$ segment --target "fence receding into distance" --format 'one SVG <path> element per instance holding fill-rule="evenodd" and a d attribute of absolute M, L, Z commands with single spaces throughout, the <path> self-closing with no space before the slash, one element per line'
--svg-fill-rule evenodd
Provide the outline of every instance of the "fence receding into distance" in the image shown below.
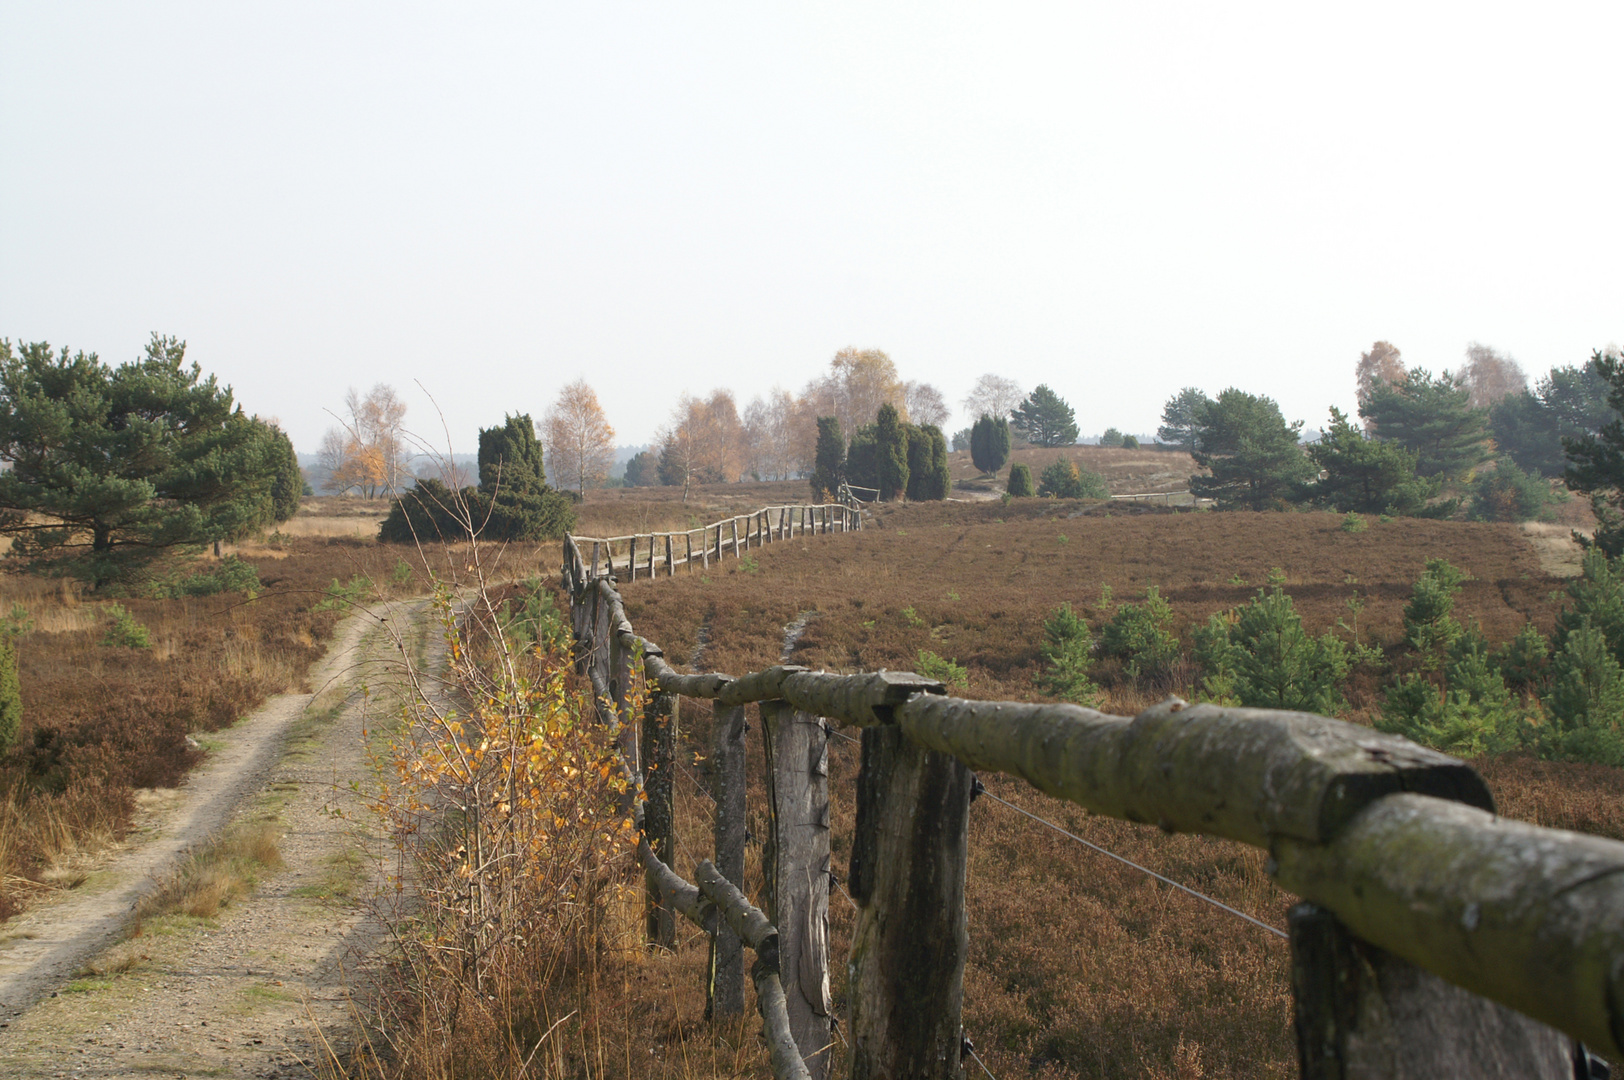
<path fill-rule="evenodd" d="M 972 770 L 1004 772 L 1100 815 L 1241 841 L 1267 850 L 1271 877 L 1302 900 L 1289 915 L 1294 1022 L 1302 1077 L 1524 1077 L 1556 1080 L 1603 1075 L 1583 1046 L 1624 1058 L 1624 844 L 1497 818 L 1487 786 L 1466 763 L 1388 734 L 1313 714 L 1164 702 L 1130 719 L 1071 705 L 957 700 L 938 682 L 905 672 L 835 675 L 782 665 L 740 676 L 680 673 L 629 624 L 613 573 L 621 565 L 643 574 L 694 560 L 687 545 L 674 563 L 669 533 L 663 563 L 635 561 L 635 538 L 564 539 L 563 583 L 570 593 L 578 670 L 591 678 L 604 722 L 615 725 L 627 771 L 647 793 L 640 809 L 651 943 L 672 944 L 679 915 L 711 935 L 706 1015 L 743 1011 L 743 945 L 756 954 L 752 974 L 778 1080 L 824 1080 L 834 1049 L 828 975 L 827 907 L 831 885 L 827 741 L 834 726 L 862 729 L 849 886 L 858 913 L 849 962 L 849 1048 L 852 1080 L 962 1077 L 961 990 L 968 934 L 964 897 L 969 807 L 978 787 Z M 714 709 L 715 853 L 688 883 L 673 871 L 673 718 L 678 697 L 708 699 Z M 768 767 L 763 909 L 743 896 L 746 706 L 755 704 Z M 788 516 L 808 532 L 859 528 L 855 513 L 809 518 L 804 506 Z M 739 518 L 760 544 L 794 534 L 764 512 Z M 700 549 L 703 561 L 748 541 L 708 525 Z M 608 554 L 615 542 L 629 543 L 623 562 Z"/>

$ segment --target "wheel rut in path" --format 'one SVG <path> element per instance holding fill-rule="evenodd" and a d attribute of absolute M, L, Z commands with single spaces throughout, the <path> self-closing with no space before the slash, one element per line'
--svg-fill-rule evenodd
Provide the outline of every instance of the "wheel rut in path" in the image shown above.
<path fill-rule="evenodd" d="M 93 893 L 38 907 L 0 929 L 0 1075 L 122 1077 L 163 1075 L 306 1076 L 320 1054 L 320 1033 L 350 1029 L 346 986 L 365 981 L 368 958 L 381 932 L 363 900 L 375 889 L 375 854 L 362 795 L 374 775 L 363 740 L 368 713 L 389 711 L 390 678 L 386 665 L 399 669 L 394 640 L 415 641 L 427 604 L 391 604 L 349 619 L 309 681 L 317 693 L 280 695 L 221 736 L 223 744 L 182 786 L 179 798 L 155 832 L 116 857 L 96 878 L 104 883 Z M 133 906 L 190 854 L 236 821 L 272 823 L 284 866 L 261 873 L 258 888 L 210 920 L 167 918 L 125 941 Z M 354 691 L 368 683 L 374 699 L 368 707 Z"/>

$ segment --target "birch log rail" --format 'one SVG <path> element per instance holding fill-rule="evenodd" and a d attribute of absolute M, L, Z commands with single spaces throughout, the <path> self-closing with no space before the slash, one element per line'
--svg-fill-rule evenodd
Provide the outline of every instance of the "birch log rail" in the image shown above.
<path fill-rule="evenodd" d="M 964 828 L 971 787 L 964 769 L 1001 771 L 1101 815 L 1245 842 L 1269 851 L 1267 871 L 1303 901 L 1290 917 L 1295 1028 L 1303 1077 L 1590 1077 L 1586 1044 L 1615 1059 L 1624 1057 L 1624 843 L 1499 819 L 1486 785 L 1468 764 L 1394 736 L 1313 714 L 1165 702 L 1129 719 L 1071 705 L 972 701 L 949 697 L 941 684 L 911 673 L 834 675 L 781 665 L 741 676 L 677 673 L 656 646 L 635 635 L 613 583 L 587 566 L 575 540 L 565 539 L 563 572 L 575 615 L 579 663 L 597 671 L 615 651 L 639 658 L 650 689 L 662 695 L 707 699 L 730 711 L 751 702 L 865 730 L 851 883 L 859 908 L 851 965 L 850 991 L 880 999 L 851 1002 L 852 1078 L 960 1078 L 958 1009 L 965 952 L 962 925 Z M 826 1076 L 826 1045 L 811 1045 L 793 1019 L 800 991 L 791 984 L 789 1012 L 811 1080 Z"/>

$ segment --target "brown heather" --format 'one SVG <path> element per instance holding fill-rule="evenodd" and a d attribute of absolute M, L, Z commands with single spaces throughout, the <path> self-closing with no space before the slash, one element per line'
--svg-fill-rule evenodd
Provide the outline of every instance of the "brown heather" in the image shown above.
<path fill-rule="evenodd" d="M 0 917 L 9 917 L 56 880 L 79 880 L 68 870 L 121 836 L 134 814 L 136 789 L 175 786 L 203 754 L 187 745 L 187 736 L 227 728 L 274 694 L 303 687 L 310 664 L 322 655 L 343 609 L 319 610 L 331 582 L 367 575 L 386 592 L 394 588 L 390 573 L 407 553 L 366 540 L 282 537 L 275 545 L 244 545 L 237 554 L 257 567 L 263 590 L 251 600 L 240 593 L 171 600 L 121 598 L 116 601 L 149 632 L 149 649 L 103 645 L 108 620 L 104 600 L 68 581 L 9 572 L 0 578 L 0 612 L 20 603 L 35 627 L 20 639 L 18 654 L 25 715 L 17 744 L 0 767 Z M 402 587 L 422 591 L 420 572 Z M 185 570 L 207 569 L 205 558 Z"/>
<path fill-rule="evenodd" d="M 621 586 L 634 626 L 678 663 L 697 658 L 696 668 L 741 673 L 779 662 L 786 623 L 812 613 L 790 662 L 826 669 L 911 668 L 922 647 L 969 665 L 969 697 L 1034 700 L 1043 618 L 1063 599 L 1080 606 L 1098 629 L 1103 584 L 1123 603 L 1156 584 L 1175 609 L 1179 637 L 1211 613 L 1249 600 L 1277 566 L 1312 633 L 1351 619 L 1345 600 L 1361 596 L 1360 637 L 1396 652 L 1402 635 L 1400 611 L 1427 559 L 1443 556 L 1473 574 L 1456 604 L 1458 616 L 1479 620 L 1492 642 L 1506 639 L 1528 619 L 1549 630 L 1561 581 L 1544 576 L 1527 541 L 1515 527 L 1395 520 L 1349 535 L 1330 514 L 1150 513 L 1119 507 L 1032 503 L 918 506 L 882 511 L 877 525 L 861 535 L 800 540 L 751 551 L 760 568 L 752 574 L 731 559 L 713 571 Z M 1250 1078 L 1295 1076 L 1286 942 L 1100 855 L 985 798 L 971 812 L 965 1030 L 998 1080 L 1026 1077 Z M 1255 848 L 1096 817 L 1005 777 L 985 777 L 989 791 L 1119 854 L 1282 928 L 1293 898 L 1272 885 Z M 627 991 L 657 1050 L 637 1075 L 735 1074 L 723 1051 L 737 1036 L 711 1032 L 701 1021 L 704 944 L 691 933 L 674 958 L 628 957 Z M 1624 839 L 1624 770 L 1509 758 L 1477 762 L 1507 816 Z M 703 703 L 684 701 L 681 725 L 689 746 L 678 780 L 678 869 L 686 875 L 710 852 L 709 711 Z M 850 852 L 857 746 L 837 737 L 830 742 L 834 864 L 842 879 Z M 1188 670 L 1164 686 L 1134 687 L 1102 664 L 1110 711 L 1128 714 L 1171 691 L 1193 696 Z M 831 969 L 839 1012 L 845 1009 L 843 963 L 854 912 L 839 895 L 832 902 Z M 1353 690 L 1349 719 L 1366 718 L 1381 691 L 1375 676 Z M 760 895 L 759 849 L 751 845 L 746 889 Z M 762 806 L 759 753 L 752 753 L 751 807 Z"/>

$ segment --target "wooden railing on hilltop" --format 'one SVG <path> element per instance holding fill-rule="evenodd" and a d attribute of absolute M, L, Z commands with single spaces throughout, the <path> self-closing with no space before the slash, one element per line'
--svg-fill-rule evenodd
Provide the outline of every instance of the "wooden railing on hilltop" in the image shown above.
<path fill-rule="evenodd" d="M 575 540 L 565 539 L 563 580 L 571 595 L 578 667 L 594 682 L 605 721 L 618 726 L 628 770 L 646 786 L 641 853 L 650 889 L 650 941 L 674 942 L 673 914 L 687 917 L 712 935 L 707 1015 L 742 1010 L 742 940 L 758 955 L 753 974 L 778 1080 L 823 1080 L 832 1051 L 826 951 L 830 861 L 827 774 L 828 723 L 863 730 L 849 891 L 859 911 L 850 956 L 849 1035 L 852 1080 L 962 1077 L 961 982 L 968 932 L 964 901 L 968 808 L 978 786 L 971 769 L 1002 771 L 1098 814 L 1249 843 L 1268 851 L 1267 873 L 1303 901 L 1289 915 L 1294 1022 L 1303 1077 L 1345 1080 L 1367 1077 L 1526 1077 L 1555 1080 L 1606 1075 L 1582 1044 L 1624 1058 L 1624 843 L 1499 819 L 1486 786 L 1468 764 L 1393 736 L 1312 714 L 1165 702 L 1129 719 L 1070 705 L 972 701 L 948 697 L 940 683 L 906 672 L 838 676 L 784 665 L 745 675 L 681 674 L 629 624 L 614 580 L 587 565 Z M 672 871 L 671 770 L 675 703 L 683 696 L 712 701 L 716 716 L 716 854 L 689 884 Z M 768 765 L 765 913 L 743 898 L 745 704 L 758 705 Z M 640 717 L 627 705 L 639 666 L 651 694 Z"/>
<path fill-rule="evenodd" d="M 854 506 L 837 503 L 772 506 L 689 530 L 641 533 L 606 538 L 574 537 L 578 549 L 590 549 L 590 574 L 597 577 L 601 560 L 604 575 L 614 576 L 623 569 L 631 582 L 640 575 L 651 578 L 663 571 L 669 577 L 681 566 L 708 568 L 713 560 L 720 562 L 726 551 L 741 559 L 747 549 L 811 534 L 843 533 L 862 529 L 861 514 Z M 617 551 L 622 556 L 617 569 Z"/>

